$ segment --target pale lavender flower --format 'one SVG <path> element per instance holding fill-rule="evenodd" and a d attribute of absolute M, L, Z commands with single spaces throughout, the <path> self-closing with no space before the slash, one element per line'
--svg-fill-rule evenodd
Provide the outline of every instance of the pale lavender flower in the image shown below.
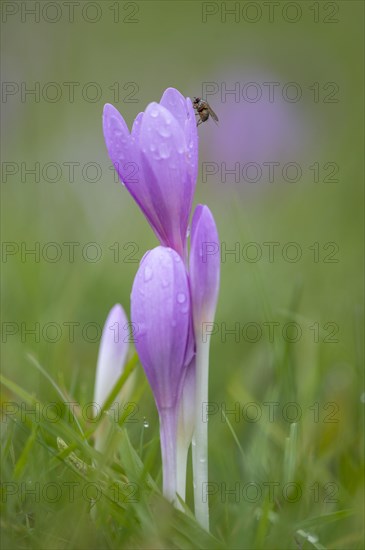
<path fill-rule="evenodd" d="M 109 313 L 103 328 L 99 349 L 94 390 L 94 416 L 97 417 L 105 403 L 106 400 L 122 373 L 124 368 L 128 351 L 128 337 L 129 327 L 126 315 L 121 305 L 117 303 Z M 105 422 L 102 421 L 94 435 L 96 449 L 101 451 L 107 434 Z"/>
<path fill-rule="evenodd" d="M 189 268 L 194 326 L 196 338 L 202 329 L 202 323 L 213 321 L 215 313 L 218 296 L 220 279 L 220 245 L 215 222 L 211 212 L 207 206 L 203 205 L 197 205 L 194 212 L 191 231 L 191 243 Z"/>
<path fill-rule="evenodd" d="M 128 350 L 128 321 L 124 311 L 120 304 L 116 304 L 110 311 L 103 328 L 99 349 L 97 365 L 96 378 L 94 390 L 94 401 L 99 408 L 103 406 L 108 396 L 118 379 L 122 374 Z"/>
<path fill-rule="evenodd" d="M 189 285 L 185 266 L 180 256 L 173 249 L 159 246 L 146 254 L 143 258 L 133 284 L 131 299 L 131 316 L 136 328 L 135 343 L 139 357 L 154 395 L 160 418 L 161 447 L 163 466 L 163 493 L 170 500 L 176 500 L 176 435 L 178 410 L 187 363 L 191 354 L 189 350 L 189 337 L 191 322 L 191 315 Z"/>
<path fill-rule="evenodd" d="M 137 203 L 149 222 L 162 245 L 173 248 L 185 259 L 186 255 L 186 238 L 189 219 L 198 171 L 198 141 L 195 117 L 190 98 L 184 98 L 176 89 L 168 88 L 164 93 L 159 103 L 150 103 L 144 113 L 139 113 L 134 122 L 131 134 L 120 113 L 110 104 L 105 105 L 103 117 L 103 131 L 108 152 L 120 178 Z"/>
<path fill-rule="evenodd" d="M 195 377 L 195 410 L 193 462 L 194 482 L 194 495 L 195 513 L 199 522 L 205 529 L 209 530 L 209 512 L 207 499 L 203 500 L 203 489 L 208 482 L 208 440 L 207 423 L 203 421 L 202 412 L 204 404 L 208 402 L 208 383 L 210 338 L 203 338 L 204 323 L 211 323 L 214 319 L 218 296 L 220 276 L 220 251 L 218 235 L 214 219 L 208 207 L 203 205 L 198 205 L 195 210 L 192 223 L 190 257 L 189 267 L 190 273 L 190 283 L 196 350 L 195 362 L 196 366 Z"/>

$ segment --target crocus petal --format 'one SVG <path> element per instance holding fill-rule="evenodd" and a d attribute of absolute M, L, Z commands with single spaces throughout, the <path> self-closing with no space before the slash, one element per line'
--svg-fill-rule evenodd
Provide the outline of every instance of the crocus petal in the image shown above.
<path fill-rule="evenodd" d="M 143 115 L 144 113 L 142 112 L 138 114 L 134 121 L 131 134 L 132 134 L 132 136 L 137 143 L 139 142 L 139 137 L 140 131 Z"/>
<path fill-rule="evenodd" d="M 145 112 L 138 114 L 130 134 L 123 118 L 115 108 L 108 104 L 104 107 L 103 124 L 105 140 L 108 152 L 121 180 L 125 185 L 143 212 L 161 243 L 176 250 L 186 260 L 186 236 L 198 171 L 198 149 L 197 132 L 193 108 L 189 98 L 185 99 L 177 90 L 170 88 L 162 95 L 161 104 L 153 103 L 148 106 Z"/>
<path fill-rule="evenodd" d="M 161 243 L 176 249 L 182 256 L 186 246 L 186 236 L 192 196 L 194 189 L 187 157 L 188 151 L 184 131 L 173 114 L 164 107 L 156 103 L 151 103 L 147 108 L 144 114 L 140 130 L 139 143 L 144 158 L 154 176 L 154 182 L 149 187 L 149 195 L 158 214 L 160 223 L 164 225 L 167 236 L 167 241 Z M 145 173 L 146 179 L 150 179 L 150 175 Z"/>
<path fill-rule="evenodd" d="M 135 343 L 139 357 L 153 392 L 159 411 L 170 408 L 176 408 L 180 397 L 184 375 L 186 351 L 189 327 L 190 307 L 190 301 L 187 275 L 185 267 L 179 255 L 172 249 L 159 246 L 148 253 L 142 261 L 134 281 L 131 296 L 131 317 L 136 328 Z"/>
<path fill-rule="evenodd" d="M 185 139 L 187 147 L 187 152 L 188 168 L 190 172 L 193 189 L 191 195 L 191 199 L 193 198 L 194 189 L 198 174 L 198 135 L 194 110 L 190 98 L 186 98 L 177 90 L 173 88 L 169 88 L 165 90 L 160 101 L 160 104 L 170 111 L 173 116 L 177 119 L 185 135 Z M 191 200 L 189 212 L 190 212 L 192 204 Z"/>
<path fill-rule="evenodd" d="M 190 98 L 187 98 L 187 106 L 188 116 L 186 120 L 185 127 L 185 133 L 186 141 L 188 148 L 188 158 L 190 162 L 191 168 L 191 173 L 192 181 L 196 182 L 198 175 L 198 135 L 195 116 L 194 115 L 194 110 Z"/>
<path fill-rule="evenodd" d="M 109 394 L 123 371 L 124 366 L 128 350 L 128 322 L 124 311 L 120 304 L 116 304 L 111 310 L 108 316 L 103 329 L 99 350 L 97 365 L 96 379 L 94 393 L 94 402 L 96 403 L 99 413 L 102 406 L 103 406 Z"/>
<path fill-rule="evenodd" d="M 220 275 L 220 251 L 219 240 L 216 225 L 213 217 L 208 207 L 204 205 L 198 205 L 195 209 L 192 222 L 191 237 L 190 262 L 189 266 L 191 295 L 193 311 L 194 328 L 196 333 L 201 330 L 203 322 L 212 322 L 214 318 L 218 296 Z"/>
<path fill-rule="evenodd" d="M 121 114 L 111 104 L 105 104 L 103 114 L 103 128 L 104 136 L 109 156 L 123 184 L 128 185 L 129 180 L 134 179 L 135 173 L 132 169 L 131 162 L 137 166 L 138 157 L 136 153 L 136 149 L 132 140 L 127 126 Z"/>
<path fill-rule="evenodd" d="M 186 98 L 177 90 L 173 88 L 167 88 L 163 94 L 160 101 L 160 105 L 166 108 L 176 119 L 180 125 L 181 129 L 185 132 L 185 125 L 187 118 L 189 115 Z"/>

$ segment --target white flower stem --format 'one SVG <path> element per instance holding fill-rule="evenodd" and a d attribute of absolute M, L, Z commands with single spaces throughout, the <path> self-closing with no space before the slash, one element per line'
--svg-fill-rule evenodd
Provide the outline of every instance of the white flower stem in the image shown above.
<path fill-rule="evenodd" d="M 202 336 L 200 333 L 196 340 L 196 389 L 195 418 L 195 427 L 193 453 L 194 498 L 195 512 L 196 519 L 203 528 L 209 531 L 209 512 L 207 496 L 208 470 L 208 428 L 207 419 L 203 415 L 203 409 L 208 401 L 208 384 L 209 362 L 209 353 L 210 339 L 208 338 L 206 342 L 202 342 Z"/>
<path fill-rule="evenodd" d="M 195 371 L 195 361 L 194 358 L 187 368 L 180 403 L 178 417 L 177 440 L 177 492 L 180 498 L 185 502 L 186 488 L 186 483 L 187 463 L 188 453 L 192 438 L 194 429 L 195 413 L 195 382 L 196 378 Z M 185 510 L 180 501 L 178 501 L 177 506 L 180 510 Z"/>
<path fill-rule="evenodd" d="M 160 421 L 160 436 L 163 472 L 163 494 L 167 500 L 176 504 L 176 443 L 177 419 L 176 417 L 176 409 L 163 409 L 159 411 Z"/>
<path fill-rule="evenodd" d="M 186 441 L 182 438 L 178 436 L 177 449 L 177 492 L 180 498 L 185 502 L 186 490 L 186 480 L 187 460 L 189 444 L 186 444 Z M 177 502 L 177 508 L 183 511 L 183 507 L 179 500 Z"/>

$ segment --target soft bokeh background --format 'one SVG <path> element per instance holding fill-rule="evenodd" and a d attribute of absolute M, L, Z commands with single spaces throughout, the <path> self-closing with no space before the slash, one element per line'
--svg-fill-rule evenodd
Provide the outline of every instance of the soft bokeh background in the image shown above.
<path fill-rule="evenodd" d="M 236 436 L 246 455 L 244 460 L 227 424 L 218 413 L 210 421 L 210 480 L 228 485 L 262 479 L 281 482 L 283 453 L 290 426 L 281 413 L 287 402 L 296 402 L 303 412 L 298 427 L 297 478 L 301 481 L 306 500 L 298 516 L 290 503 L 286 508 L 288 526 L 293 516 L 304 520 L 314 509 L 323 514 L 339 509 L 362 509 L 362 468 L 363 270 L 362 258 L 363 178 L 363 6 L 361 2 L 295 2 L 302 12 L 298 22 L 287 22 L 282 14 L 288 3 L 280 2 L 270 23 L 266 3 L 252 3 L 262 8 L 262 16 L 254 24 L 228 15 L 223 23 L 220 2 L 208 3 L 217 13 L 202 21 L 203 3 L 190 1 L 163 1 L 99 2 L 100 20 L 92 24 L 82 19 L 81 8 L 90 3 L 78 2 L 73 23 L 68 23 L 68 12 L 61 1 L 61 20 L 50 24 L 41 13 L 39 24 L 29 14 L 22 23 L 20 11 L 2 23 L 2 80 L 31 88 L 39 81 L 40 101 L 17 94 L 2 98 L 3 169 L 15 162 L 19 173 L 2 177 L 2 240 L 20 247 L 40 245 L 40 262 L 19 253 L 2 260 L 2 321 L 20 328 L 16 335 L 3 335 L 3 373 L 46 402 L 53 395 L 49 385 L 30 365 L 29 353 L 82 404 L 92 399 L 98 343 L 91 326 L 85 341 L 81 329 L 90 322 L 102 326 L 110 308 L 119 301 L 129 314 L 130 290 L 139 261 L 146 250 L 156 245 L 155 237 L 127 191 L 114 178 L 103 140 L 101 118 L 104 102 L 114 103 L 130 126 L 138 112 L 160 97 L 168 86 L 176 87 L 186 96 L 202 96 L 207 83 L 216 83 L 216 93 L 207 97 L 220 120 L 218 127 L 211 120 L 199 127 L 201 167 L 195 201 L 208 204 L 214 214 L 225 249 L 240 248 L 240 259 L 228 254 L 222 264 L 220 299 L 216 319 L 218 332 L 212 337 L 210 400 L 228 409 L 254 402 L 262 407 L 263 419 L 255 423 L 229 416 Z M 211 505 L 213 533 L 228 540 L 232 547 L 274 547 L 282 537 L 275 538 L 275 529 L 264 542 L 246 528 L 256 506 L 243 501 L 222 503 L 219 492 Z M 130 426 L 130 437 L 137 448 L 143 431 L 144 443 L 154 443 L 153 476 L 158 474 L 157 418 L 152 396 L 139 366 L 137 375 L 138 423 Z M 361 548 L 361 522 L 353 516 L 316 532 L 321 543 L 331 548 Z M 264 170 L 258 183 L 221 178 L 222 162 L 229 168 L 255 161 Z M 221 94 L 238 83 L 242 89 L 248 82 L 256 82 L 263 91 L 262 99 L 254 103 Z M 338 503 L 314 502 L 309 488 L 316 482 L 336 484 Z M 51 344 L 52 330 L 38 342 L 21 328 L 21 322 L 28 328 L 56 323 L 63 329 L 59 340 Z M 259 322 L 263 334 L 255 343 L 243 334 L 222 338 L 222 330 Z M 284 323 L 295 320 L 303 333 L 298 342 L 289 344 L 281 335 Z M 303 173 L 299 181 L 290 183 L 280 175 L 283 164 L 297 162 Z M 284 101 L 281 93 L 287 82 L 296 82 L 303 92 L 298 102 Z M 96 262 L 84 260 L 80 251 L 89 242 L 98 243 L 103 256 Z M 57 242 L 62 250 L 61 260 L 53 263 L 42 256 L 43 245 Z M 43 87 L 53 81 L 63 89 L 59 101 L 49 102 L 42 95 Z M 89 82 L 97 83 L 102 95 L 97 101 L 86 101 L 81 89 Z M 285 246 L 290 242 L 298 243 L 303 255 L 297 263 L 285 260 Z M 264 401 L 279 401 L 277 419 L 268 423 Z M 269 182 L 264 162 L 280 162 L 274 182 Z M 244 245 L 254 241 L 263 253 L 257 262 L 247 261 L 255 252 Z M 83 178 L 82 168 L 89 162 L 98 163 L 101 174 L 97 182 L 92 167 Z M 69 262 L 66 242 L 78 242 L 74 263 Z M 271 344 L 265 322 L 281 323 Z M 278 82 L 273 103 L 268 100 L 266 82 Z M 40 162 L 41 178 L 20 173 Z M 62 171 L 56 179 L 54 166 L 43 178 L 42 171 L 47 163 L 56 163 Z M 279 242 L 272 263 L 265 242 Z M 74 102 L 69 100 L 66 82 L 76 82 Z M 72 343 L 64 323 L 78 323 Z M 70 181 L 67 163 L 76 162 L 74 181 Z M 333 404 L 337 423 L 325 422 Z M 204 177 L 208 165 L 218 168 L 217 174 Z M 319 421 L 314 421 L 313 403 L 318 403 Z M 314 180 L 314 164 L 319 167 L 319 181 Z M 120 252 L 119 261 L 113 261 L 117 245 Z M 50 6 L 47 18 L 56 17 Z M 248 4 L 228 2 L 227 7 Z M 95 18 L 92 6 L 88 17 Z"/>

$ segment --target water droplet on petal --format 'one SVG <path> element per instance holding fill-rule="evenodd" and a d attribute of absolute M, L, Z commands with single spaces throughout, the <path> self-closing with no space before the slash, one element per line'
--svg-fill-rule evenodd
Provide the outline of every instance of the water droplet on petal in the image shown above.
<path fill-rule="evenodd" d="M 149 427 L 149 423 L 146 419 L 145 417 L 144 420 L 143 424 L 144 428 L 148 428 Z"/>
<path fill-rule="evenodd" d="M 162 279 L 162 287 L 167 288 L 169 285 L 169 280 L 167 279 Z"/>
<path fill-rule="evenodd" d="M 137 337 L 141 337 L 142 336 L 146 333 L 146 325 L 143 323 L 138 323 L 138 325 L 136 333 Z"/>
<path fill-rule="evenodd" d="M 152 108 L 154 109 L 151 109 L 150 113 L 151 117 L 156 118 L 159 116 L 159 110 L 156 108 Z"/>
<path fill-rule="evenodd" d="M 163 137 L 167 137 L 171 136 L 171 131 L 169 127 L 164 125 L 162 125 L 158 127 L 158 133 Z"/>
<path fill-rule="evenodd" d="M 180 303 L 181 304 L 185 302 L 186 298 L 186 297 L 184 293 L 178 293 L 177 298 L 178 303 Z"/>
<path fill-rule="evenodd" d="M 144 272 L 144 281 L 147 282 L 152 279 L 153 273 L 152 269 L 148 266 L 146 266 Z"/>
<path fill-rule="evenodd" d="M 159 144 L 159 153 L 161 157 L 161 158 L 165 159 L 169 158 L 170 154 L 170 148 L 168 144 L 164 142 L 163 142 Z"/>

